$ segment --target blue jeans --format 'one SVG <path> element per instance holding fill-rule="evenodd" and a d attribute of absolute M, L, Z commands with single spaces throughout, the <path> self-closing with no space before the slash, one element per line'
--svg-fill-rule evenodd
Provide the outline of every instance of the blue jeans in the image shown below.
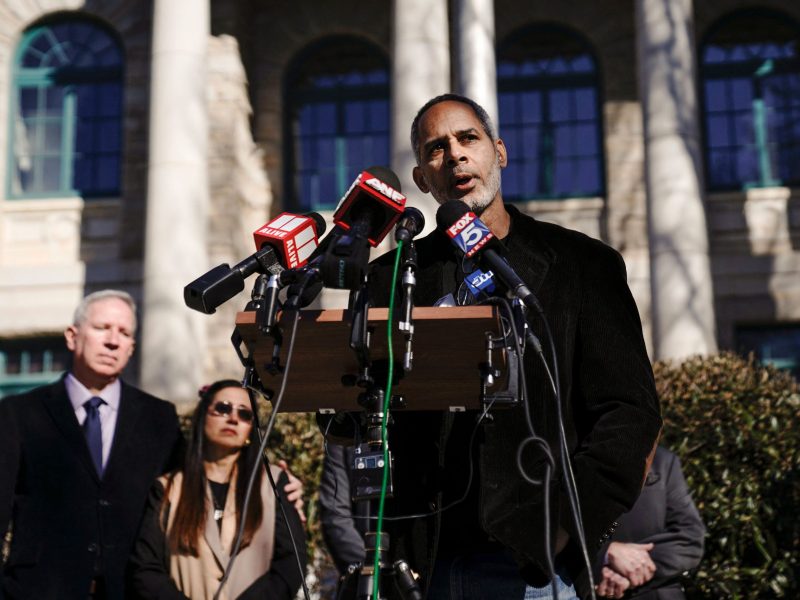
<path fill-rule="evenodd" d="M 579 600 L 574 587 L 567 577 L 557 572 L 556 577 L 558 600 Z M 538 588 L 527 586 L 525 591 L 524 600 L 555 600 L 552 591 L 552 585 L 548 585 L 542 588 Z"/>
<path fill-rule="evenodd" d="M 428 600 L 554 600 L 549 585 L 544 588 L 534 588 L 526 585 L 525 581 L 520 577 L 518 567 L 510 557 L 502 553 L 491 553 L 457 557 L 437 560 L 428 594 Z M 557 574 L 558 600 L 578 600 L 574 588 L 565 576 Z"/>

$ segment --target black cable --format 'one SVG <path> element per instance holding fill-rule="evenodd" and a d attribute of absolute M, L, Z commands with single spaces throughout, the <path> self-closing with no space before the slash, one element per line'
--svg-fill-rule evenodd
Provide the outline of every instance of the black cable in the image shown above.
<path fill-rule="evenodd" d="M 504 298 L 491 298 L 485 302 L 503 307 L 507 312 L 516 351 L 520 361 L 519 375 L 520 383 L 520 396 L 530 436 L 522 440 L 519 444 L 516 457 L 518 470 L 525 481 L 535 486 L 541 485 L 543 490 L 543 499 L 545 550 L 545 558 L 550 577 L 551 591 L 554 599 L 558 600 L 558 592 L 556 580 L 550 524 L 551 513 L 550 506 L 550 479 L 551 469 L 555 469 L 555 463 L 549 445 L 545 439 L 537 435 L 534 428 L 528 401 L 527 386 L 527 380 L 525 372 L 524 357 L 513 312 L 508 301 Z M 540 481 L 526 473 L 522 458 L 524 448 L 532 443 L 540 447 L 547 460 L 544 479 Z"/>
<path fill-rule="evenodd" d="M 583 529 L 583 521 L 576 483 L 566 440 L 566 434 L 564 428 L 557 360 L 553 336 L 543 311 L 537 311 L 544 327 L 553 363 L 552 373 L 542 351 L 538 348 L 536 354 L 541 360 L 555 396 L 559 431 L 560 456 L 565 479 L 565 486 L 582 556 L 589 580 L 590 598 L 596 600 L 594 580 L 592 570 L 592 564 L 589 558 L 587 546 Z"/>
<path fill-rule="evenodd" d="M 299 311 L 295 309 L 289 345 L 280 389 L 276 399 L 273 403 L 273 409 L 264 432 L 259 449 L 258 455 L 263 456 L 268 441 L 286 389 L 299 319 Z M 241 518 L 234 545 L 230 554 L 230 559 L 213 598 L 217 600 L 232 571 L 232 567 L 237 556 L 242 542 L 245 523 L 245 519 Z M 257 469 L 262 466 L 258 460 L 251 471 L 242 509 L 242 515 L 246 514 L 254 486 L 255 479 L 257 474 Z M 301 573 L 301 582 L 306 600 L 310 600 L 310 594 L 305 581 L 305 576 L 295 545 L 295 554 Z M 305 286 L 302 284 L 300 294 Z"/>
<path fill-rule="evenodd" d="M 474 463 L 473 450 L 475 437 L 480 423 L 486 416 L 494 403 L 493 400 L 477 419 L 470 436 L 468 444 L 469 450 L 469 473 L 464 493 L 461 497 L 447 505 L 430 512 L 404 515 L 391 517 L 384 515 L 383 520 L 393 522 L 421 518 L 425 518 L 437 515 L 465 501 L 468 495 L 474 476 Z M 333 515 L 345 518 L 352 518 L 353 514 L 347 514 L 334 512 Z M 369 520 L 377 520 L 377 516 L 370 516 L 364 517 L 360 517 Z M 338 486 L 334 488 L 334 496 L 337 495 Z M 327 441 L 324 445 L 327 454 Z"/>
<path fill-rule="evenodd" d="M 292 546 L 297 566 L 301 574 L 301 578 L 305 599 L 310 600 L 309 592 L 305 582 L 305 574 L 300 557 L 300 552 L 293 534 L 285 508 L 278 495 L 284 492 L 278 490 L 276 481 L 275 481 L 270 469 L 266 469 L 267 475 L 278 505 L 280 509 L 282 517 L 287 528 Z M 259 436 L 261 435 L 259 431 Z"/>

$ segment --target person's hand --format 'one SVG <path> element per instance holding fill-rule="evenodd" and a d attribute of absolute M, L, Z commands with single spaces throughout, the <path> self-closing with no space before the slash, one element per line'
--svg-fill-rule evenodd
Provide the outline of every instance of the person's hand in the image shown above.
<path fill-rule="evenodd" d="M 653 543 L 643 544 L 613 542 L 608 546 L 607 559 L 607 566 L 620 575 L 628 579 L 632 587 L 640 586 L 653 578 L 656 568 L 649 554 L 653 547 Z"/>
<path fill-rule="evenodd" d="M 303 493 L 304 488 L 302 482 L 292 474 L 285 460 L 282 459 L 277 461 L 277 466 L 285 472 L 289 481 L 283 489 L 286 494 L 287 500 L 293 504 L 300 517 L 301 521 L 305 524 L 306 518 L 303 509 L 304 506 Z"/>
<path fill-rule="evenodd" d="M 617 573 L 608 567 L 602 567 L 602 578 L 600 582 L 596 587 L 596 592 L 599 597 L 617 598 L 622 598 L 626 590 L 630 588 L 631 583 L 628 579 Z"/>

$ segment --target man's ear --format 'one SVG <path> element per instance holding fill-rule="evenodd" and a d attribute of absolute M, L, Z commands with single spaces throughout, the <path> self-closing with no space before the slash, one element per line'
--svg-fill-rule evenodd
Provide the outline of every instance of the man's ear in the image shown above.
<path fill-rule="evenodd" d="M 499 166 L 504 169 L 508 165 L 507 158 L 507 151 L 503 141 L 499 137 L 495 143 Z"/>
<path fill-rule="evenodd" d="M 75 350 L 75 339 L 77 335 L 77 327 L 74 325 L 70 325 L 65 329 L 64 334 L 65 339 L 67 348 L 72 352 L 76 351 Z"/>
<path fill-rule="evenodd" d="M 414 181 L 419 189 L 424 193 L 429 193 L 430 189 L 426 181 L 422 170 L 419 166 L 415 166 L 412 171 L 412 176 Z"/>

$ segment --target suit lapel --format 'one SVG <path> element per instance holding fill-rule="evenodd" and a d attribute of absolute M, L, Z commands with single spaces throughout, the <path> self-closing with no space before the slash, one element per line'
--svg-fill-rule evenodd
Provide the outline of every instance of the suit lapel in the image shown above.
<path fill-rule="evenodd" d="M 101 483 L 92 461 L 84 435 L 71 404 L 62 377 L 60 381 L 52 385 L 49 389 L 43 400 L 44 405 L 54 422 L 57 428 L 65 439 L 67 447 L 76 454 L 86 469 L 90 472 L 96 483 Z"/>
<path fill-rule="evenodd" d="M 135 390 L 122 381 L 120 404 L 110 453 L 105 472 L 106 479 L 118 469 L 117 465 L 125 454 L 127 446 L 131 443 L 138 421 L 141 416 L 141 402 L 137 401 Z"/>

